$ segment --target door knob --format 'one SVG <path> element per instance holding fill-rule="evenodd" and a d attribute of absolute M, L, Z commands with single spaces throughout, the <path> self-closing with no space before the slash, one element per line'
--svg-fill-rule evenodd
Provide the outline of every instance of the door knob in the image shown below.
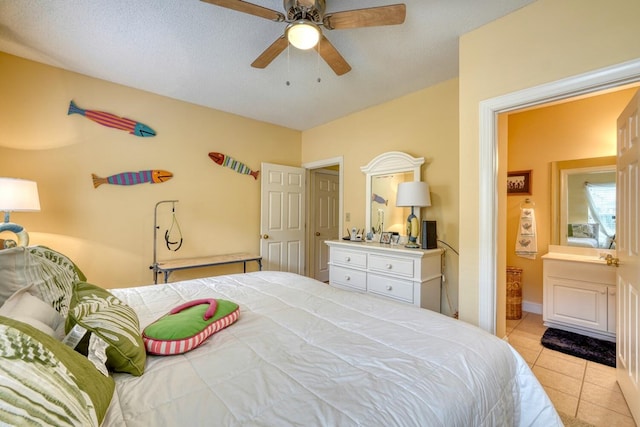
<path fill-rule="evenodd" d="M 269 237 L 269 235 L 268 234 L 264 234 L 262 237 L 265 239 L 268 239 Z"/>
<path fill-rule="evenodd" d="M 316 236 L 320 236 L 321 233 L 320 232 L 316 232 L 315 235 Z"/>

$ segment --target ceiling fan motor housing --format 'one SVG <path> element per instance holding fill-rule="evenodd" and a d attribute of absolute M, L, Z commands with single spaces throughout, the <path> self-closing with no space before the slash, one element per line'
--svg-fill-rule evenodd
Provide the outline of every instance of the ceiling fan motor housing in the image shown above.
<path fill-rule="evenodd" d="M 325 0 L 283 0 L 283 3 L 286 14 L 286 21 L 291 22 L 302 19 L 306 19 L 321 25 L 325 10 Z"/>

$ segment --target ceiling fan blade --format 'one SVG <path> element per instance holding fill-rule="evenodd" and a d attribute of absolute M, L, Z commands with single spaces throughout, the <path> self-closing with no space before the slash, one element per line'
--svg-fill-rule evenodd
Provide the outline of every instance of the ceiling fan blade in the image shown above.
<path fill-rule="evenodd" d="M 254 61 L 251 66 L 255 68 L 266 68 L 282 51 L 286 49 L 288 45 L 288 41 L 284 35 L 282 35 L 275 41 L 259 56 Z"/>
<path fill-rule="evenodd" d="M 342 75 L 350 71 L 351 67 L 337 50 L 323 34 L 320 41 L 315 48 L 319 54 L 338 76 Z"/>
<path fill-rule="evenodd" d="M 282 13 L 257 5 L 245 2 L 241 0 L 200 0 L 204 2 L 234 10 L 279 22 L 284 21 L 284 16 Z"/>
<path fill-rule="evenodd" d="M 344 29 L 366 27 L 372 26 L 395 25 L 404 23 L 406 13 L 406 8 L 405 3 L 385 6 L 368 8 L 338 12 L 326 14 L 323 20 L 324 27 L 328 29 Z"/>

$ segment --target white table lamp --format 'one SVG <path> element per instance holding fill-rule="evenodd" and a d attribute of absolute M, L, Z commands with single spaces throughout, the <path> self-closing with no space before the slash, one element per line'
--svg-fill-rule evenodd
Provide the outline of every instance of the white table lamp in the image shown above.
<path fill-rule="evenodd" d="M 411 212 L 407 219 L 407 231 L 408 241 L 405 247 L 412 248 L 419 248 L 417 241 L 417 237 L 419 234 L 419 223 L 417 218 L 414 214 L 414 207 L 424 207 L 431 206 L 431 202 L 428 183 L 419 181 L 399 183 L 398 187 L 396 201 L 396 206 L 401 207 L 411 207 Z"/>
<path fill-rule="evenodd" d="M 39 197 L 36 182 L 22 179 L 12 178 L 0 178 L 0 211 L 5 211 L 4 222 L 0 224 L 0 232 L 7 231 L 13 232 L 18 237 L 18 242 L 11 240 L 5 240 L 4 248 L 12 247 L 17 245 L 22 246 L 27 246 L 29 242 L 28 232 L 21 226 L 9 221 L 11 212 L 21 212 L 40 211 L 40 206 Z"/>

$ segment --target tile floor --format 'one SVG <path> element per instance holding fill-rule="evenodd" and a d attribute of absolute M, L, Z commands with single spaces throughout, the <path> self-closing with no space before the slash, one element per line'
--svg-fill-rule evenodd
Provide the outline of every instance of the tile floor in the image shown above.
<path fill-rule="evenodd" d="M 542 315 L 524 312 L 520 320 L 507 320 L 507 334 L 509 342 L 524 358 L 544 388 L 558 411 L 598 427 L 625 426 L 636 426 L 616 381 L 614 368 L 561 353 L 541 346 L 540 340 L 547 327 L 543 326 Z"/>

